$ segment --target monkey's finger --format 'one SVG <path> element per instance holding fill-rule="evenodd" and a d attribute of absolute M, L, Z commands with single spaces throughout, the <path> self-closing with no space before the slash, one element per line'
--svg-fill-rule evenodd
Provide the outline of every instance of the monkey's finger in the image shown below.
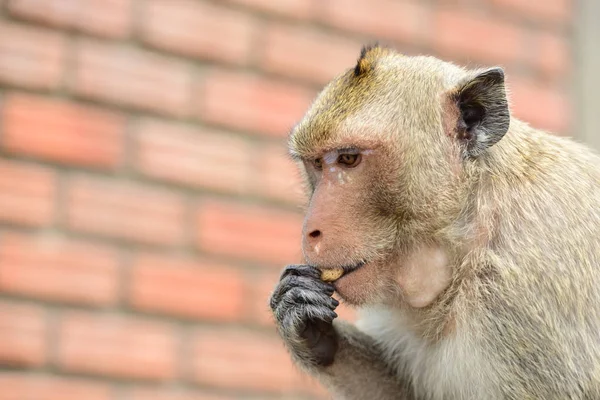
<path fill-rule="evenodd" d="M 322 293 L 328 296 L 332 296 L 334 292 L 334 288 L 332 284 L 323 282 L 317 279 L 301 276 L 291 275 L 284 278 L 279 282 L 271 296 L 271 307 L 273 308 L 274 303 L 278 303 L 281 299 L 283 295 L 293 288 L 300 288 L 311 291 Z"/>
<path fill-rule="evenodd" d="M 336 312 L 327 308 L 312 305 L 308 305 L 303 309 L 306 316 L 310 320 L 319 320 L 323 321 L 327 323 L 331 323 L 334 319 L 338 317 Z"/>
<path fill-rule="evenodd" d="M 280 321 L 280 328 L 285 336 L 298 336 L 306 327 L 307 323 L 317 321 L 321 321 L 327 324 L 331 324 L 334 319 L 338 317 L 337 313 L 327 308 L 309 305 L 307 305 L 284 313 Z"/>
<path fill-rule="evenodd" d="M 280 287 L 284 288 L 285 287 L 290 288 L 297 287 L 318 292 L 324 293 L 330 296 L 334 293 L 335 290 L 333 284 L 321 281 L 320 279 L 316 279 L 311 277 L 290 275 L 283 279 L 280 283 Z"/>
<path fill-rule="evenodd" d="M 282 302 L 290 304 L 294 304 L 303 305 L 307 304 L 319 306 L 324 306 L 328 307 L 333 310 L 340 304 L 335 298 L 325 295 L 322 293 L 312 291 L 304 290 L 300 288 L 293 288 L 283 297 Z"/>
<path fill-rule="evenodd" d="M 339 305 L 339 301 L 332 297 L 330 297 L 318 292 L 303 290 L 299 288 L 296 288 L 289 291 L 286 297 L 290 297 L 292 301 L 298 304 L 327 305 L 326 306 L 333 310 Z"/>
<path fill-rule="evenodd" d="M 321 272 L 315 267 L 308 265 L 300 264 L 287 265 L 281 275 L 280 280 L 281 280 L 290 275 L 302 276 L 306 276 L 314 278 L 319 280 Z"/>
<path fill-rule="evenodd" d="M 278 304 L 274 312 L 275 317 L 280 323 L 284 323 L 286 319 L 291 316 L 298 321 L 303 321 L 309 319 L 321 320 L 326 322 L 330 322 L 337 317 L 337 313 L 334 312 L 330 305 L 321 303 L 317 300 L 316 304 L 302 303 L 298 303 L 291 299 L 286 298 Z"/>
<path fill-rule="evenodd" d="M 277 321 L 281 321 L 281 318 L 292 310 L 310 305 L 316 307 L 327 308 L 333 311 L 339 306 L 339 301 L 336 299 L 318 292 L 304 290 L 299 288 L 294 288 L 278 299 L 272 297 L 270 305 L 273 313 Z"/>

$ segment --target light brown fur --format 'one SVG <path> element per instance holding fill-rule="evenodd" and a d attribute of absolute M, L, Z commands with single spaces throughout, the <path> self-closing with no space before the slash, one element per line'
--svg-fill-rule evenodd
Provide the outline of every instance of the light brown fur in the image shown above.
<path fill-rule="evenodd" d="M 492 134 L 502 130 L 502 120 L 487 121 L 480 142 L 467 142 L 460 124 L 461 112 L 456 101 L 486 71 L 469 71 L 430 57 L 405 57 L 387 49 L 365 50 L 354 70 L 347 71 L 324 89 L 290 136 L 290 151 L 302 164 L 312 195 L 305 225 L 305 236 L 318 229 L 322 233 L 316 240 L 304 239 L 304 253 L 308 264 L 330 266 L 352 265 L 363 259 L 366 264 L 335 282 L 341 297 L 361 310 L 362 318 L 355 328 L 333 321 L 341 343 L 332 367 L 301 365 L 324 382 L 339 399 L 600 399 L 600 157 L 575 141 L 543 133 L 512 117 L 507 133 L 500 139 Z M 368 149 L 365 161 L 341 179 L 336 170 L 311 173 L 310 161 L 340 148 Z M 475 93 L 472 102 L 496 108 L 505 87 L 490 79 L 489 88 Z M 444 259 L 434 266 L 423 266 L 426 248 Z"/>

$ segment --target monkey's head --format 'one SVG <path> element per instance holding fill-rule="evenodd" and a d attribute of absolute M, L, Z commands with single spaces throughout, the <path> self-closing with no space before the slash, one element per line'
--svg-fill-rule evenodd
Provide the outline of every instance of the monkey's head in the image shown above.
<path fill-rule="evenodd" d="M 303 252 L 307 263 L 322 268 L 343 266 L 347 273 L 335 283 L 337 291 L 349 303 L 366 304 L 381 301 L 398 292 L 397 271 L 405 267 L 405 258 L 418 247 L 443 244 L 443 232 L 456 220 L 464 205 L 474 167 L 507 132 L 510 120 L 504 85 L 504 74 L 500 68 L 469 71 L 431 57 L 408 57 L 381 47 L 363 48 L 356 66 L 330 82 L 317 97 L 304 117 L 292 131 L 289 142 L 291 155 L 299 161 L 310 192 L 310 200 L 303 228 Z"/>

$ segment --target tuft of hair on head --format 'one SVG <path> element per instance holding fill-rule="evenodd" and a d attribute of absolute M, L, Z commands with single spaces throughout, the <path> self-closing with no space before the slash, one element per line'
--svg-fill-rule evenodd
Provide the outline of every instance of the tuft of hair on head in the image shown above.
<path fill-rule="evenodd" d="M 376 43 L 364 46 L 361 50 L 361 52 L 356 65 L 354 69 L 354 76 L 359 77 L 370 71 L 374 68 L 376 59 L 377 57 L 385 52 L 385 49 L 376 42 Z"/>

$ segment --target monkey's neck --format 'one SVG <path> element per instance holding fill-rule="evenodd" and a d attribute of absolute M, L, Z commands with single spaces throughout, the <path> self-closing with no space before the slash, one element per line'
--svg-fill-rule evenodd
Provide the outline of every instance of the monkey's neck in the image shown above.
<path fill-rule="evenodd" d="M 465 166 L 468 182 L 463 193 L 462 210 L 449 231 L 450 246 L 454 251 L 457 264 L 463 264 L 466 258 L 493 248 L 498 235 L 502 219 L 511 214 L 515 206 L 514 201 L 520 191 L 533 189 L 537 184 L 536 179 L 540 179 L 540 174 L 552 158 L 553 148 L 547 144 L 547 134 L 536 130 L 517 120 L 513 120 L 509 131 L 502 140 L 492 147 L 484 154 Z M 506 192 L 511 194 L 511 201 L 506 196 Z"/>
<path fill-rule="evenodd" d="M 489 149 L 487 154 L 480 158 L 477 168 L 482 174 L 476 178 L 483 181 L 487 178 L 494 180 L 530 180 L 535 177 L 532 173 L 542 169 L 555 161 L 555 156 L 560 150 L 554 146 L 553 136 L 544 132 L 535 129 L 523 122 L 513 119 L 509 130 L 503 139 Z"/>
<path fill-rule="evenodd" d="M 507 244 L 507 230 L 517 229 L 525 222 L 517 216 L 524 215 L 532 217 L 531 210 L 541 210 L 546 206 L 540 203 L 547 192 L 559 196 L 556 192 L 562 190 L 554 185 L 552 175 L 564 167 L 560 160 L 564 162 L 565 140 L 533 128 L 518 120 L 512 120 L 509 131 L 500 142 L 488 149 L 488 152 L 467 167 L 470 182 L 461 214 L 455 227 L 454 238 L 462 237 L 462 258 L 474 252 L 484 252 L 495 248 L 502 243 Z"/>

